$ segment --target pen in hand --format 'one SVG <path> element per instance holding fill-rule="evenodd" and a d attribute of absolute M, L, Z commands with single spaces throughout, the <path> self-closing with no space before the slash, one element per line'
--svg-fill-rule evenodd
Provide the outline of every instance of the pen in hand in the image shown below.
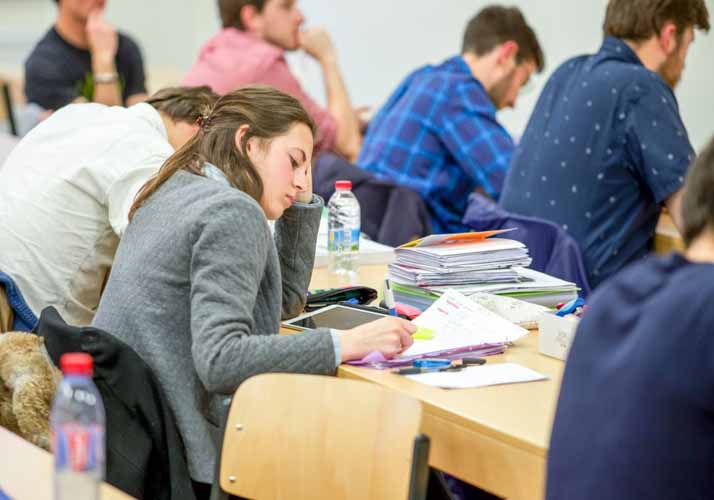
<path fill-rule="evenodd" d="M 385 304 L 391 316 L 398 316 L 395 303 L 390 280 L 387 278 L 385 278 L 384 283 L 384 296 Z"/>

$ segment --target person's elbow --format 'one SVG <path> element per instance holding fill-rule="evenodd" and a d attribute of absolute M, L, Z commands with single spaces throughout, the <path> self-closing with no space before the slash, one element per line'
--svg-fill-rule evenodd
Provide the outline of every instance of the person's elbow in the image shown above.
<path fill-rule="evenodd" d="M 235 380 L 228 380 L 223 370 L 221 370 L 216 367 L 209 364 L 196 364 L 196 372 L 201 383 L 207 392 L 214 394 L 223 394 L 228 395 L 233 394 L 238 385 Z"/>
<path fill-rule="evenodd" d="M 335 143 L 335 148 L 336 152 L 342 155 L 352 163 L 354 163 L 359 155 L 362 143 L 362 136 L 358 133 L 344 133 L 342 134 L 338 133 Z"/>
<path fill-rule="evenodd" d="M 229 395 L 234 393 L 241 380 L 236 380 L 234 372 L 232 377 L 230 372 L 234 371 L 234 366 L 241 366 L 241 353 L 231 349 L 228 353 L 224 346 L 216 345 L 211 346 L 208 342 L 200 345 L 195 345 L 192 351 L 193 363 L 199 380 L 207 392 L 214 394 L 224 394 Z"/>
<path fill-rule="evenodd" d="M 283 299 L 281 315 L 283 320 L 291 319 L 301 314 L 304 310 L 306 302 L 306 296 L 302 294 L 285 289 L 283 296 Z"/>

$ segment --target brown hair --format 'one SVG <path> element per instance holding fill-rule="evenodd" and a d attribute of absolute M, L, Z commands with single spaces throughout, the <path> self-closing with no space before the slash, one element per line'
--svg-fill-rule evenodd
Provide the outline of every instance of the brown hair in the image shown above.
<path fill-rule="evenodd" d="M 246 30 L 242 23 L 240 14 L 243 7 L 250 5 L 255 7 L 259 12 L 263 10 L 265 3 L 270 0 L 218 0 L 218 6 L 223 28 L 233 27 L 242 30 Z"/>
<path fill-rule="evenodd" d="M 162 89 L 158 91 L 148 98 L 145 102 L 149 104 L 175 122 L 180 122 L 195 123 L 200 117 L 208 114 L 218 99 L 219 96 L 212 91 L 208 86 L 201 86 L 197 87 L 170 87 Z"/>
<path fill-rule="evenodd" d="M 210 114 L 200 120 L 201 128 L 198 133 L 164 163 L 158 173 L 147 182 L 138 193 L 129 213 L 129 221 L 133 218 L 136 211 L 163 183 L 179 170 L 184 170 L 201 176 L 204 163 L 210 162 L 223 172 L 231 185 L 245 192 L 259 202 L 263 191 L 262 181 L 254 165 L 244 153 L 248 141 L 254 137 L 262 140 L 265 147 L 273 138 L 286 134 L 293 125 L 299 123 L 307 125 L 314 136 L 316 132 L 315 124 L 305 109 L 295 98 L 268 86 L 248 86 L 229 93 L 219 98 Z M 236 146 L 235 140 L 238 129 L 245 124 L 249 128 L 241 139 L 240 148 Z"/>
<path fill-rule="evenodd" d="M 707 32 L 710 27 L 708 10 L 704 0 L 609 0 L 603 27 L 604 35 L 640 42 L 659 34 L 665 23 L 670 22 L 674 23 L 677 28 L 678 34 L 682 34 L 686 28 L 693 27 Z"/>
<path fill-rule="evenodd" d="M 471 52 L 479 56 L 486 54 L 499 45 L 508 41 L 515 41 L 518 45 L 517 62 L 520 63 L 525 60 L 533 61 L 539 73 L 543 70 L 545 65 L 544 54 L 533 29 L 527 24 L 521 11 L 515 7 L 508 8 L 494 5 L 485 8 L 469 21 L 464 33 L 462 47 L 462 53 Z"/>
<path fill-rule="evenodd" d="M 689 170 L 685 184 L 685 192 L 682 203 L 683 237 L 687 246 L 708 227 L 714 230 L 714 138 L 701 153 Z"/>

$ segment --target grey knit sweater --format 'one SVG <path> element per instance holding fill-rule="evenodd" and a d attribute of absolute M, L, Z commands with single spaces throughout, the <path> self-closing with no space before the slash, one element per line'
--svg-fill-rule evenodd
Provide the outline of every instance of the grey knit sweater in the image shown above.
<path fill-rule="evenodd" d="M 280 318 L 294 316 L 302 310 L 313 265 L 315 244 L 323 202 L 316 197 L 312 204 L 298 204 L 288 209 L 277 223 L 274 239 L 261 207 L 245 193 L 210 179 L 179 171 L 155 192 L 136 213 L 120 243 L 109 280 L 92 325 L 106 330 L 131 346 L 154 369 L 177 419 L 179 429 L 187 449 L 190 474 L 195 481 L 212 482 L 220 440 L 220 428 L 227 412 L 226 400 L 247 377 L 264 372 L 334 373 L 336 364 L 333 342 L 328 329 L 284 337 L 278 334 Z"/>

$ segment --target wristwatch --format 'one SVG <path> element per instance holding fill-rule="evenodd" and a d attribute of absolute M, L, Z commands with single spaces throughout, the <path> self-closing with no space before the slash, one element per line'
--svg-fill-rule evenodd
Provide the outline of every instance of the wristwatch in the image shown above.
<path fill-rule="evenodd" d="M 111 73 L 94 73 L 93 76 L 94 83 L 103 84 L 109 84 L 114 83 L 118 81 L 118 74 L 115 72 Z"/>

